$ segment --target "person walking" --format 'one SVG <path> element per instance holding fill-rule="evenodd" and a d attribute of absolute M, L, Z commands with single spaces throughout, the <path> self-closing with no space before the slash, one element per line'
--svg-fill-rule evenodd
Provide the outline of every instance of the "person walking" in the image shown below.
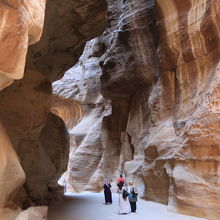
<path fill-rule="evenodd" d="M 129 182 L 128 190 L 129 196 L 128 196 L 130 204 L 131 209 L 131 213 L 136 213 L 137 206 L 136 205 L 137 200 L 138 196 L 138 193 L 136 187 L 134 186 L 132 181 Z"/>
<path fill-rule="evenodd" d="M 118 214 L 128 214 L 132 211 L 131 210 L 128 197 L 129 193 L 128 192 L 127 184 L 125 184 L 126 185 L 121 188 L 122 189 L 118 188 L 119 198 L 119 203 Z"/>
<path fill-rule="evenodd" d="M 112 196 L 111 189 L 111 185 L 108 179 L 105 179 L 103 187 L 104 189 L 105 203 L 107 205 L 113 204 L 112 203 Z"/>

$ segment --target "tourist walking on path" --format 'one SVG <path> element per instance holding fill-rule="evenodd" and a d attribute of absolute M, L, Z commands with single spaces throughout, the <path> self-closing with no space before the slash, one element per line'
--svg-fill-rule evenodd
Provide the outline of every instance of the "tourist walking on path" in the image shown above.
<path fill-rule="evenodd" d="M 105 203 L 107 205 L 112 204 L 112 200 L 111 185 L 110 183 L 107 178 L 104 182 L 103 188 L 104 188 Z"/>
<path fill-rule="evenodd" d="M 117 181 L 117 186 L 118 186 L 121 191 L 123 186 L 125 182 L 125 181 L 122 175 L 121 174 Z"/>
<path fill-rule="evenodd" d="M 128 196 L 130 204 L 131 209 L 131 213 L 136 213 L 136 205 L 138 194 L 136 187 L 134 186 L 132 181 L 130 181 L 129 184 L 128 188 L 129 196 Z"/>
<path fill-rule="evenodd" d="M 128 214 L 132 211 L 131 210 L 128 197 L 129 193 L 128 192 L 127 184 L 124 184 L 126 185 L 121 188 L 123 189 L 118 188 L 119 198 L 119 205 L 118 214 Z"/>

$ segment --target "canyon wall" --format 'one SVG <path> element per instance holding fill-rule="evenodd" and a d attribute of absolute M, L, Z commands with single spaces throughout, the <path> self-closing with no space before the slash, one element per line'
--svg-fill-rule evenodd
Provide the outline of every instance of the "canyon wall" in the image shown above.
<path fill-rule="evenodd" d="M 77 102 L 82 106 L 84 116 L 80 122 L 75 127 L 69 126 L 69 132 L 72 139 L 76 139 L 72 143 L 73 153 L 71 151 L 68 171 L 69 189 L 75 191 L 88 190 L 92 190 L 96 191 L 102 189 L 103 179 L 107 177 L 111 179 L 116 178 L 123 170 L 124 164 L 127 159 L 131 160 L 138 150 L 133 148 L 130 143 L 131 136 L 126 130 L 127 123 L 129 116 L 129 108 L 131 97 L 134 93 L 141 94 L 145 94 L 149 96 L 151 88 L 158 74 L 158 69 L 156 52 L 153 28 L 154 24 L 153 19 L 153 3 L 148 1 L 141 1 L 140 4 L 126 3 L 119 1 L 108 1 L 108 25 L 103 35 L 87 43 L 83 54 L 77 64 L 65 74 L 63 78 L 53 84 L 55 97 L 54 105 L 57 106 L 60 99 L 70 103 L 69 107 L 67 111 L 72 111 L 71 102 Z M 140 138 L 144 138 L 145 129 L 140 130 L 136 124 L 135 126 L 136 121 L 133 121 L 137 134 Z M 65 120 L 61 111 L 57 110 L 59 116 Z M 124 147 L 120 145 L 124 139 Z M 150 113 L 146 112 L 144 117 Z M 141 156 L 142 161 L 145 159 Z M 54 108 L 52 104 L 52 112 Z"/>
<path fill-rule="evenodd" d="M 166 204 L 172 211 L 214 219 L 220 219 L 220 148 L 219 119 L 220 107 L 219 103 L 220 67 L 219 60 L 220 56 L 219 21 L 220 2 L 204 0 L 122 0 L 108 0 L 107 24 L 105 20 L 106 12 L 106 2 L 101 0 L 68 1 L 68 3 L 56 0 L 47 0 L 15 1 L 5 0 L 0 2 L 0 96 L 0 164 L 0 218 L 4 220 L 14 219 L 21 211 L 18 204 L 23 208 L 38 204 L 46 204 L 51 200 L 59 197 L 57 181 L 66 169 L 70 145 L 70 154 L 68 168 L 60 180 L 67 179 L 69 190 L 78 192 L 84 190 L 100 191 L 104 178 L 116 179 L 120 173 L 124 174 L 127 180 L 133 179 L 138 188 L 140 196 L 146 199 Z M 64 72 L 73 66 L 61 79 L 53 84 L 53 97 L 51 83 L 62 77 Z M 41 216 L 46 217 L 44 207 Z M 18 218 L 23 218 L 25 212 Z M 99 37 L 87 42 L 101 34 Z"/>
<path fill-rule="evenodd" d="M 54 84 L 55 95 L 62 99 L 77 102 L 81 105 L 85 115 L 77 125 L 68 129 L 74 140 L 71 146 L 75 149 L 71 154 L 68 171 L 68 177 L 70 181 L 70 189 L 77 191 L 86 189 L 97 191 L 101 189 L 103 178 L 108 177 L 115 180 L 120 172 L 124 173 L 127 180 L 133 179 L 139 190 L 139 195 L 145 199 L 167 204 L 169 210 L 182 213 L 213 219 L 219 219 L 220 178 L 219 159 L 220 154 L 219 129 L 219 60 L 220 56 L 219 25 L 219 17 L 218 13 L 220 5 L 219 1 L 196 1 L 158 0 L 154 2 L 150 0 L 134 1 L 114 1 L 108 0 L 108 7 L 107 26 L 105 32 L 99 37 L 87 43 L 84 53 L 79 62 L 58 84 Z M 111 108 L 104 117 L 100 112 L 97 103 L 89 108 L 83 108 L 88 93 L 95 97 L 100 97 L 100 91 L 103 100 L 110 100 Z M 92 119 L 97 118 L 98 127 L 93 127 Z M 93 132 L 101 138 L 97 143 L 94 138 Z M 82 74 L 83 86 L 81 81 L 74 79 Z M 102 87 L 99 91 L 94 91 L 94 79 L 97 88 Z M 91 122 L 91 127 L 81 128 Z"/>
<path fill-rule="evenodd" d="M 219 1 L 163 1 L 157 0 L 157 23 L 160 39 L 158 53 L 160 60 L 160 77 L 149 100 L 149 104 L 151 108 L 153 123 L 152 134 L 157 134 L 157 140 L 152 139 L 147 149 L 150 147 L 156 148 L 157 155 L 155 167 L 159 166 L 164 163 L 166 174 L 169 178 L 168 199 L 168 208 L 175 211 L 202 216 L 212 219 L 218 219 L 220 216 L 219 208 L 220 200 L 220 184 L 219 161 L 220 157 L 219 120 L 219 96 L 218 92 L 220 83 L 219 78 L 220 38 L 219 13 L 220 5 Z M 166 135 L 166 140 L 163 135 L 169 130 L 173 131 Z M 165 176 L 165 172 L 163 175 L 154 175 L 159 177 Z M 160 106 L 157 105 L 159 100 Z"/>
<path fill-rule="evenodd" d="M 56 115 L 50 112 L 51 98 L 51 82 L 55 79 L 61 77 L 64 72 L 75 63 L 82 52 L 86 41 L 102 33 L 105 27 L 106 3 L 101 0 L 87 0 L 78 2 L 74 0 L 66 2 L 48 0 L 14 1 L 6 1 L 0 1 L 0 90 L 0 104 L 1 138 L 0 142 L 2 163 L 0 181 L 1 183 L 0 194 L 3 195 L 0 204 L 0 218 L 6 220 L 13 219 L 18 215 L 21 210 L 18 205 L 26 209 L 29 205 L 46 204 L 59 196 L 56 192 L 59 191 L 57 181 L 66 169 L 68 160 L 69 146 L 69 134 L 62 119 Z M 14 183 L 13 185 L 7 183 L 9 182 Z M 92 26 L 96 26 L 95 30 Z M 12 84 L 15 79 L 17 81 Z"/>
<path fill-rule="evenodd" d="M 100 93 L 100 76 L 102 72 L 99 65 L 102 49 L 100 45 L 99 37 L 88 42 L 85 47 L 84 52 L 75 66 L 66 72 L 63 78 L 53 83 L 53 88 L 54 96 L 52 104 L 52 112 L 54 112 L 62 118 L 66 124 L 70 135 L 70 157 L 68 169 L 61 180 L 60 179 L 62 185 L 62 179 L 66 179 L 68 183 L 68 190 L 76 192 L 82 191 L 85 189 L 90 189 L 89 180 L 95 178 L 96 175 L 98 179 L 97 172 L 103 152 L 102 139 L 102 126 L 103 118 L 111 114 L 111 106 L 109 101 L 103 98 L 103 97 Z M 65 101 L 66 105 L 62 105 Z M 96 187 L 92 186 L 94 188 L 96 191 Z"/>

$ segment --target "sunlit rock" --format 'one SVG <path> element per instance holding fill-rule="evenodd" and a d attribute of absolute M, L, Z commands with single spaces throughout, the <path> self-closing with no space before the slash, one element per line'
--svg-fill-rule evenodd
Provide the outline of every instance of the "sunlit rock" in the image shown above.
<path fill-rule="evenodd" d="M 74 67 L 67 71 L 62 79 L 53 83 L 53 90 L 55 95 L 53 99 L 52 111 L 63 119 L 67 126 L 70 136 L 70 158 L 67 172 L 64 177 L 68 183 L 68 190 L 78 192 L 87 189 L 97 190 L 97 185 L 95 186 L 88 184 L 91 178 L 93 179 L 100 163 L 101 158 L 104 151 L 101 138 L 102 138 L 102 122 L 104 117 L 110 114 L 111 110 L 109 101 L 104 99 L 100 93 L 100 81 L 101 69 L 99 65 L 100 57 L 97 56 L 100 50 L 99 39 L 97 38 L 87 43 L 83 54 L 80 58 L 78 63 Z"/>
<path fill-rule="evenodd" d="M 44 206 L 40 206 L 38 207 L 31 207 L 24 211 L 19 214 L 15 219 L 16 220 L 46 220 L 47 218 L 47 213 L 48 207 Z"/>
<path fill-rule="evenodd" d="M 14 197 L 20 187 L 21 187 L 25 180 L 25 175 L 23 170 L 19 162 L 18 156 L 16 154 L 8 136 L 2 124 L 0 123 L 0 158 L 0 196 L 0 219 L 5 220 L 11 219 L 17 215 L 21 211 L 19 207 L 13 202 Z"/>
<path fill-rule="evenodd" d="M 15 1 L 11 1 L 7 0 L 0 2 L 0 58 L 0 90 L 6 87 L 11 84 L 14 80 L 23 78 L 23 76 L 28 45 L 35 43 L 39 40 L 41 36 L 44 23 L 45 0 L 35 0 Z"/>

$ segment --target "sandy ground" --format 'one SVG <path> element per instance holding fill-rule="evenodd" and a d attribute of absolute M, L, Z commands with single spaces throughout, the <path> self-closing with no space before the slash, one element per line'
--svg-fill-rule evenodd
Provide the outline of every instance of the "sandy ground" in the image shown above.
<path fill-rule="evenodd" d="M 85 192 L 87 193 L 76 194 L 72 194 L 68 193 L 66 199 L 63 203 L 54 205 L 49 208 L 48 220 L 146 220 L 203 220 L 199 218 L 183 215 L 178 214 L 167 211 L 167 206 L 156 203 L 145 201 L 140 199 L 137 204 L 137 213 L 135 214 L 122 215 L 118 215 L 117 211 L 118 205 L 118 194 L 113 194 L 113 205 L 104 205 L 104 198 L 103 193 L 93 193 Z"/>

